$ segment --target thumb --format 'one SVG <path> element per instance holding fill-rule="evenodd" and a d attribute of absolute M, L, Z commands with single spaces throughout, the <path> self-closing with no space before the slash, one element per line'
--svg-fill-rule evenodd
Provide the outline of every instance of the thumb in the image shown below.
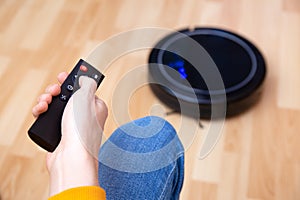
<path fill-rule="evenodd" d="M 80 88 L 79 90 L 84 93 L 88 94 L 88 97 L 94 97 L 95 91 L 96 93 L 97 85 L 97 84 L 95 80 L 89 77 L 85 76 L 80 76 L 79 79 L 79 84 Z"/>
<path fill-rule="evenodd" d="M 104 128 L 104 125 L 108 115 L 108 109 L 104 101 L 100 99 L 96 96 L 95 95 L 95 100 L 96 116 L 99 124 L 102 129 Z"/>
<path fill-rule="evenodd" d="M 94 112 L 96 115 L 97 120 L 101 128 L 103 129 L 108 113 L 108 110 L 106 104 L 100 99 L 95 95 L 95 93 L 97 89 L 97 85 L 95 80 L 86 76 L 82 76 L 80 77 L 79 78 L 79 83 L 80 87 L 79 92 L 79 96 L 77 93 L 77 100 L 80 99 L 80 107 L 83 106 L 83 103 L 90 105 L 90 108 L 93 114 Z"/>

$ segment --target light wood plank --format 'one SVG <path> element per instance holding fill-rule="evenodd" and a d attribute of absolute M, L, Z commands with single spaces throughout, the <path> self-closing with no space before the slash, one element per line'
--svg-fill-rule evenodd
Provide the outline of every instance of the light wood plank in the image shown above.
<path fill-rule="evenodd" d="M 292 13 L 293 14 L 284 14 L 282 19 L 281 36 L 282 36 L 281 43 L 280 52 L 282 56 L 280 58 L 279 85 L 278 95 L 277 98 L 279 107 L 285 108 L 296 109 L 300 110 L 300 92 L 298 88 L 300 87 L 300 81 L 299 77 L 300 71 L 300 59 L 299 55 L 300 49 L 300 26 L 296 26 L 300 24 L 300 14 L 296 14 Z"/>
<path fill-rule="evenodd" d="M 224 135 L 222 135 L 221 139 L 220 139 L 210 155 L 208 155 L 205 159 L 201 160 L 198 158 L 195 162 L 193 173 L 193 179 L 204 182 L 211 183 L 215 184 L 220 182 L 222 170 L 222 155 L 224 144 Z M 200 147 L 202 146 L 199 146 L 198 150 L 199 154 L 201 149 Z"/>
<path fill-rule="evenodd" d="M 35 92 L 30 92 L 36 94 L 29 98 L 27 97 L 28 93 L 31 89 L 37 85 L 41 85 L 45 79 L 47 75 L 47 70 L 34 70 L 30 69 L 26 74 L 20 76 L 20 82 L 23 84 L 17 85 L 14 91 L 8 102 L 2 111 L 0 117 L 0 134 L 1 138 L 0 143 L 1 145 L 5 145 L 7 146 L 12 145 L 19 132 L 21 125 L 22 127 L 23 120 L 31 110 L 27 105 L 32 105 L 32 102 L 37 98 L 39 90 L 35 90 Z"/>
<path fill-rule="evenodd" d="M 3 74 L 4 74 L 8 67 L 8 65 L 10 61 L 11 60 L 7 57 L 1 57 L 0 55 L 0 79 Z"/>
<path fill-rule="evenodd" d="M 31 20 L 29 21 L 28 22 L 27 27 L 27 31 L 24 33 L 22 41 L 20 45 L 20 48 L 28 49 L 32 50 L 36 50 L 40 47 L 41 43 L 45 41 L 46 34 L 48 33 L 56 19 L 57 15 L 60 11 L 64 5 L 64 1 L 63 0 L 55 2 L 55 3 L 50 0 L 46 1 L 40 2 L 34 2 L 39 5 L 32 5 L 30 9 L 29 8 L 29 12 L 34 13 Z M 34 12 L 37 10 L 39 12 Z"/>

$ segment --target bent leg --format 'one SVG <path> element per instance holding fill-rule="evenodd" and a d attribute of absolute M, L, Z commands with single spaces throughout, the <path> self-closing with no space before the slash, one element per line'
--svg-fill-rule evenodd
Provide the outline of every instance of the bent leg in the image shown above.
<path fill-rule="evenodd" d="M 183 184 L 184 170 L 184 149 L 178 137 L 174 128 L 166 121 L 161 118 L 152 116 L 139 119 L 124 125 L 115 130 L 114 132 L 101 148 L 99 155 L 99 182 L 101 187 L 104 188 L 107 194 L 107 199 L 116 199 L 120 200 L 125 199 L 147 199 L 151 200 L 164 199 L 179 199 L 179 195 Z"/>

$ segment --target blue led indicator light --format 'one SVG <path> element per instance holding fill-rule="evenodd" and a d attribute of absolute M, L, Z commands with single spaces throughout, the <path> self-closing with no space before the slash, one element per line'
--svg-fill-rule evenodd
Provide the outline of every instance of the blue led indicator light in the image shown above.
<path fill-rule="evenodd" d="M 182 60 L 177 60 L 173 62 L 170 62 L 168 66 L 171 67 L 179 72 L 180 76 L 182 79 L 186 79 L 187 77 L 187 75 L 185 71 L 184 65 L 184 61 Z"/>

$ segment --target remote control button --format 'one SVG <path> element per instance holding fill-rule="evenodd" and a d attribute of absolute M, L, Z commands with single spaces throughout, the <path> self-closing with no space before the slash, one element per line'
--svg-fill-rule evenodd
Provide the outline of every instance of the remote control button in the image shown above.
<path fill-rule="evenodd" d="M 76 75 L 72 76 L 72 82 L 75 83 L 77 77 L 78 77 L 77 73 Z"/>
<path fill-rule="evenodd" d="M 60 97 L 61 100 L 63 101 L 67 101 L 67 95 L 61 94 Z"/>
<path fill-rule="evenodd" d="M 72 85 L 68 84 L 70 85 L 67 85 L 67 90 L 69 91 L 73 91 L 73 89 L 74 89 Z"/>
<path fill-rule="evenodd" d="M 81 71 L 86 72 L 88 71 L 88 68 L 86 66 L 82 65 L 81 64 L 80 69 Z"/>
<path fill-rule="evenodd" d="M 94 73 L 93 78 L 97 80 L 99 76 L 96 74 L 95 75 Z"/>

